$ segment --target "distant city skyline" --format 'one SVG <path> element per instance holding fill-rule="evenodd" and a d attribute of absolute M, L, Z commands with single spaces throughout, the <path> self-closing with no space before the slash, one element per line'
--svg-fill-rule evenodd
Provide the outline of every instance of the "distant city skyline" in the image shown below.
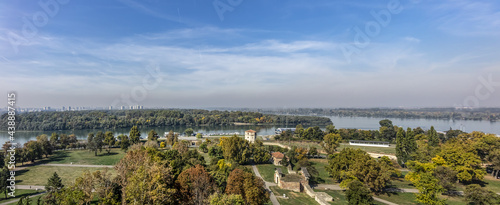
<path fill-rule="evenodd" d="M 17 92 L 16 106 L 27 108 L 60 107 L 120 107 L 141 106 L 145 107 L 198 108 L 222 107 L 231 108 L 275 108 L 320 107 L 324 108 L 419 107 L 500 107 L 500 59 L 497 54 L 500 43 L 500 2 L 464 0 L 448 1 L 413 0 L 359 1 L 288 1 L 272 2 L 260 0 L 252 1 L 149 1 L 129 0 L 107 1 L 54 1 L 1 1 L 0 7 L 0 93 Z"/>

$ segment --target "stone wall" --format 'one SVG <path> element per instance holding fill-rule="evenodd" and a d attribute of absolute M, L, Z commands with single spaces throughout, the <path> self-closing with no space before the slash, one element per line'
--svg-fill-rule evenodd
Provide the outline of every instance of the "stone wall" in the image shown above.
<path fill-rule="evenodd" d="M 287 181 L 280 180 L 280 182 L 278 184 L 279 187 L 283 189 L 290 190 L 296 192 L 301 192 L 302 188 L 301 183 L 299 182 L 285 182 Z"/>

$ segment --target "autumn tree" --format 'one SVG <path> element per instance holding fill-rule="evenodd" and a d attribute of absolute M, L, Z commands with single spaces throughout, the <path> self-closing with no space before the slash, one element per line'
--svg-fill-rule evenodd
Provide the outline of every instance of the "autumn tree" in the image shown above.
<path fill-rule="evenodd" d="M 340 134 L 336 134 L 330 133 L 326 135 L 325 135 L 322 142 L 321 141 L 321 145 L 328 154 L 333 154 L 335 153 L 337 148 L 342 140 Z"/>
<path fill-rule="evenodd" d="M 434 173 L 436 169 L 436 166 L 444 164 L 443 159 L 438 157 L 439 158 L 433 158 L 433 162 L 423 163 L 416 161 L 409 161 L 406 166 L 411 170 L 405 177 L 405 179 L 411 182 L 419 191 L 417 195 L 417 202 L 424 204 L 428 204 L 443 205 L 445 204 L 444 200 L 438 199 L 440 194 L 446 190 L 439 184 L 439 180 L 435 177 Z"/>
<path fill-rule="evenodd" d="M 245 203 L 245 202 L 241 195 L 230 194 L 232 195 L 215 193 L 211 195 L 209 201 L 210 201 L 210 205 L 244 205 Z"/>
<path fill-rule="evenodd" d="M 205 168 L 199 164 L 195 166 L 185 170 L 179 175 L 176 181 L 176 184 L 178 188 L 179 200 L 181 204 L 190 204 L 199 205 L 207 203 L 211 194 L 215 192 L 216 188 L 214 181 L 208 172 L 206 172 Z"/>
<path fill-rule="evenodd" d="M 227 181 L 226 194 L 233 194 L 240 195 L 243 197 L 247 204 L 264 204 L 269 201 L 269 193 L 265 190 L 264 186 L 264 182 L 259 178 L 255 177 L 252 173 L 245 172 L 240 169 L 234 169 L 229 175 Z"/>

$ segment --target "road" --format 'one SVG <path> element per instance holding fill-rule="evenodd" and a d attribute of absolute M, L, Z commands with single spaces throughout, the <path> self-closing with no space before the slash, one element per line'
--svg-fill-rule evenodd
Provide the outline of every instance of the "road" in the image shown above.
<path fill-rule="evenodd" d="M 252 168 L 256 176 L 262 179 L 265 183 L 266 188 L 270 193 L 270 198 L 273 205 L 280 205 L 276 197 L 272 191 L 271 191 L 269 187 L 270 185 L 275 186 L 276 184 L 271 182 L 267 182 L 263 179 L 258 170 L 256 166 L 257 165 L 252 165 Z"/>

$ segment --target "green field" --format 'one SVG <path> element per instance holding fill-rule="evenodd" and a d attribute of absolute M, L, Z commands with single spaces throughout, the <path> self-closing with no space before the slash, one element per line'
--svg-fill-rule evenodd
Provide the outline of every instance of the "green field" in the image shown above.
<path fill-rule="evenodd" d="M 274 182 L 274 178 L 275 168 L 281 168 L 282 172 L 282 173 L 287 174 L 288 172 L 285 166 L 276 166 L 272 164 L 258 164 L 260 165 L 256 165 L 259 171 L 259 172 L 265 181 L 272 182 Z"/>
<path fill-rule="evenodd" d="M 338 205 L 336 204 L 344 205 L 348 205 L 347 199 L 346 199 L 344 191 L 336 190 L 326 190 L 328 191 L 323 190 L 315 189 L 316 192 L 324 192 L 333 197 L 333 201 L 329 203 L 332 204 Z M 384 205 L 386 204 L 376 201 L 374 201 L 374 204 L 377 205 Z"/>
<path fill-rule="evenodd" d="M 322 184 L 333 184 L 335 183 L 333 179 L 326 170 L 325 167 L 326 165 L 327 167 L 328 163 L 327 159 L 309 159 L 309 160 L 316 169 L 318 171 L 318 175 L 316 178 L 316 182 Z"/>
<path fill-rule="evenodd" d="M 90 152 L 87 150 L 60 151 L 56 152 L 48 158 L 42 160 L 40 163 L 59 164 L 70 164 L 97 165 L 116 165 L 119 161 L 126 154 L 122 150 L 115 148 L 116 149 L 111 149 L 111 153 L 109 155 L 105 150 L 99 153 L 98 151 L 98 156 L 94 156 L 94 152 Z"/>
<path fill-rule="evenodd" d="M 395 144 L 391 144 L 390 147 L 376 147 L 358 146 L 354 146 L 350 145 L 347 143 L 342 143 L 337 150 L 339 151 L 347 147 L 353 148 L 357 149 L 358 148 L 367 152 L 385 154 L 391 154 L 395 155 L 396 151 L 395 149 L 396 145 Z"/>
<path fill-rule="evenodd" d="M 23 185 L 46 185 L 48 178 L 52 176 L 55 171 L 62 179 L 63 184 L 68 185 L 72 183 L 77 177 L 81 176 L 84 171 L 89 170 L 90 172 L 94 172 L 98 170 L 103 170 L 106 168 L 94 168 L 72 167 L 61 167 L 43 166 L 37 165 L 39 166 L 32 166 L 22 170 L 16 171 L 16 184 Z M 116 170 L 107 168 L 108 170 L 114 177 L 116 174 Z"/>
<path fill-rule="evenodd" d="M 387 201 L 402 205 L 415 205 L 417 204 L 415 194 L 411 193 L 392 193 L 388 194 L 387 193 L 383 194 L 375 195 L 375 197 L 386 200 Z"/>
<path fill-rule="evenodd" d="M 16 200 L 21 197 L 28 196 L 30 196 L 38 193 L 42 191 L 31 190 L 17 189 L 15 191 L 15 198 L 7 197 L 9 198 L 5 199 L 5 195 L 3 194 L 4 193 L 0 194 L 0 203 L 3 203 L 11 201 Z"/>
<path fill-rule="evenodd" d="M 280 204 L 283 205 L 305 205 L 318 204 L 315 200 L 304 193 L 299 193 L 287 190 L 280 189 L 279 187 L 275 186 L 271 186 L 270 188 L 277 197 Z M 277 196 L 283 196 L 284 193 L 288 199 L 285 199 Z"/>

